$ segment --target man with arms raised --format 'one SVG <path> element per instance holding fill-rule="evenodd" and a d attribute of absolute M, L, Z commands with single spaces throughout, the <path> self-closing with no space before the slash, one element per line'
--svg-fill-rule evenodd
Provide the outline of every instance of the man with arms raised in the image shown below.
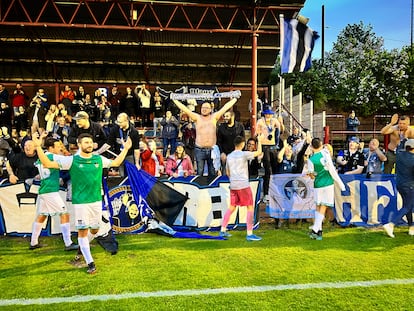
<path fill-rule="evenodd" d="M 390 133 L 390 139 L 387 150 L 386 154 L 387 160 L 384 164 L 384 174 L 391 174 L 393 169 L 396 162 L 396 155 L 397 149 L 404 149 L 400 147 L 404 144 L 406 140 L 414 138 L 414 129 L 410 127 L 410 118 L 407 116 L 398 116 L 398 114 L 394 114 L 391 118 L 391 122 L 381 129 L 381 134 L 385 135 Z"/>
<path fill-rule="evenodd" d="M 72 202 L 75 212 L 75 221 L 78 232 L 78 244 L 88 266 L 87 273 L 94 274 L 96 269 L 90 249 L 90 242 L 98 231 L 100 222 L 102 215 L 102 180 L 103 168 L 118 167 L 123 161 L 132 144 L 130 137 L 123 144 L 124 147 L 119 155 L 112 161 L 100 155 L 93 154 L 94 144 L 91 134 L 81 134 L 78 138 L 78 153 L 72 156 L 65 156 L 53 155 L 53 162 L 46 156 L 41 146 L 41 142 L 35 134 L 33 138 L 39 158 L 44 167 L 66 170 L 69 170 L 72 183 Z"/>
<path fill-rule="evenodd" d="M 213 147 L 216 143 L 217 138 L 216 133 L 217 122 L 225 112 L 231 108 L 236 102 L 238 98 L 233 98 L 223 106 L 219 111 L 212 113 L 212 105 L 208 102 L 204 102 L 201 106 L 201 115 L 192 111 L 186 106 L 178 100 L 174 100 L 175 105 L 186 114 L 195 122 L 196 130 L 195 153 L 195 157 L 197 165 L 197 175 L 203 175 L 204 165 L 207 161 L 208 169 L 208 175 L 210 178 L 215 176 L 215 171 L 211 155 Z"/>

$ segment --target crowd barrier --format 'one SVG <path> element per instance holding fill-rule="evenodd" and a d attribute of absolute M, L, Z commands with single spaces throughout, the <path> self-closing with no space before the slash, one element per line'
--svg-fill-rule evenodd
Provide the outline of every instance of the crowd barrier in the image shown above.
<path fill-rule="evenodd" d="M 227 177 L 220 177 L 207 184 L 198 182 L 198 177 L 193 176 L 186 178 L 173 178 L 161 180 L 172 189 L 181 193 L 189 198 L 172 226 L 176 230 L 206 230 L 210 228 L 218 228 L 221 224 L 222 217 L 229 205 L 229 182 Z M 5 235 L 26 235 L 31 233 L 33 222 L 36 216 L 36 202 L 39 185 L 34 184 L 19 183 L 15 185 L 3 184 L 0 189 L 0 234 Z M 133 212 L 132 202 L 138 202 L 133 199 L 130 185 L 121 180 L 111 179 L 108 190 L 110 203 L 113 211 L 112 218 L 114 230 L 119 233 L 140 233 L 141 226 L 139 214 Z M 229 221 L 229 229 L 246 225 L 246 207 L 238 208 Z M 42 235 L 60 234 L 60 224 L 58 215 L 50 218 L 44 224 Z M 260 179 L 250 180 L 253 194 L 256 199 L 255 222 L 258 223 L 258 205 L 260 193 Z M 61 189 L 60 194 L 66 205 L 71 217 L 71 229 L 75 231 L 72 203 L 66 200 L 66 189 Z M 105 218 L 109 217 L 108 205 L 103 207 Z M 108 226 L 109 221 L 105 220 L 103 228 Z"/>
<path fill-rule="evenodd" d="M 336 219 L 339 224 L 345 226 L 351 225 L 362 226 L 375 226 L 389 222 L 394 214 L 402 207 L 402 200 L 396 189 L 395 175 L 380 174 L 378 175 L 371 175 L 370 179 L 363 175 L 339 175 L 346 186 L 346 190 L 342 192 L 338 187 L 335 187 L 335 206 L 334 210 Z M 272 175 L 269 189 L 270 201 L 266 211 L 272 218 L 312 218 L 315 207 L 313 200 L 313 184 L 310 178 L 299 174 L 283 174 L 279 175 Z"/>

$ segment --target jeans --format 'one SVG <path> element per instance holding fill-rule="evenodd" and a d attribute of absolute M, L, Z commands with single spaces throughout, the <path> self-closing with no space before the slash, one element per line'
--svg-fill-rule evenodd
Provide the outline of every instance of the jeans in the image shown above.
<path fill-rule="evenodd" d="M 263 154 L 263 159 L 262 159 L 265 172 L 263 180 L 263 190 L 264 196 L 268 194 L 270 178 L 270 175 L 278 173 L 278 162 L 277 158 L 278 152 L 276 146 L 264 145 L 266 146 L 262 146 Z"/>
<path fill-rule="evenodd" d="M 211 177 L 215 176 L 215 170 L 213 165 L 213 161 L 211 157 L 211 154 L 212 148 L 201 148 L 196 146 L 194 150 L 195 152 L 195 156 L 197 167 L 197 174 L 201 176 L 203 176 L 205 162 L 207 162 L 208 170 L 208 176 Z"/>
<path fill-rule="evenodd" d="M 176 138 L 163 138 L 163 155 L 165 159 L 167 153 L 168 147 L 169 144 L 170 146 L 170 155 L 173 155 L 175 153 L 176 147 Z"/>

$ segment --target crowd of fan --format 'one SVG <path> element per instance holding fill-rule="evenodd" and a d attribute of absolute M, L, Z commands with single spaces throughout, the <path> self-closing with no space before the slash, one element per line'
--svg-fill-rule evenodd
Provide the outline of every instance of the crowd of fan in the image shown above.
<path fill-rule="evenodd" d="M 33 163 L 37 160 L 36 152 L 30 142 L 31 133 L 47 131 L 50 136 L 60 139 L 63 145 L 63 153 L 69 154 L 75 152 L 77 136 L 86 131 L 94 136 L 95 149 L 117 154 L 122 146 L 120 140 L 125 139 L 129 136 L 136 140 L 135 145 L 131 148 L 130 161 L 155 176 L 167 175 L 177 177 L 205 173 L 197 170 L 195 155 L 196 126 L 189 116 L 195 109 L 196 101 L 188 101 L 188 114 L 167 98 L 162 98 L 156 90 L 152 95 L 143 84 L 133 88 L 127 87 L 123 95 L 115 84 L 106 95 L 106 89 L 98 88 L 93 95 L 87 93 L 81 85 L 75 91 L 67 84 L 61 92 L 57 104 L 52 102 L 43 88 L 39 88 L 33 97 L 27 95 L 19 82 L 11 93 L 0 83 L 0 157 L 1 167 L 5 166 L 1 176 L 13 183 L 37 176 Z M 391 173 L 395 160 L 393 156 L 402 140 L 392 141 L 393 145 L 386 152 L 380 148 L 380 142 L 375 138 L 369 141 L 368 148 L 355 136 L 349 136 L 346 147 L 338 152 L 335 161 L 339 174 L 368 174 Z M 309 155 L 309 145 L 312 138 L 310 132 L 297 126 L 289 136 L 283 126 L 283 119 L 276 119 L 269 106 L 267 112 L 268 117 L 274 118 L 279 126 L 279 131 L 265 125 L 274 132 L 269 132 L 269 137 L 274 135 L 273 140 L 276 157 L 271 159 L 270 173 L 301 173 L 306 165 L 306 159 Z M 214 165 L 215 175 L 225 174 L 226 157 L 234 148 L 233 142 L 236 136 L 241 136 L 246 139 L 244 125 L 235 120 L 235 113 L 231 110 L 224 112 L 223 117 L 217 127 L 217 145 L 212 148 L 211 158 Z M 412 138 L 408 117 L 393 116 L 389 125 L 382 130 L 384 135 L 409 131 L 405 138 Z M 256 177 L 260 174 L 264 160 L 262 155 L 249 162 L 250 177 Z M 135 128 L 144 126 L 152 129 L 151 139 L 138 134 Z M 249 137 L 245 149 L 252 151 L 256 149 L 257 140 Z M 330 151 L 333 157 L 333 149 L 328 145 Z M 211 113 L 215 112 L 213 104 Z M 261 119 L 265 120 L 265 113 Z"/>

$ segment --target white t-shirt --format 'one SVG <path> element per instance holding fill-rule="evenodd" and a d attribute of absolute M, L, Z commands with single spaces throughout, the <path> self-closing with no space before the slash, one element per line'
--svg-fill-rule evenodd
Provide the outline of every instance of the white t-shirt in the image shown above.
<path fill-rule="evenodd" d="M 248 151 L 235 150 L 227 156 L 226 164 L 230 172 L 230 188 L 234 190 L 244 189 L 250 186 L 249 182 L 248 165 L 248 160 L 254 159 L 254 152 Z"/>

